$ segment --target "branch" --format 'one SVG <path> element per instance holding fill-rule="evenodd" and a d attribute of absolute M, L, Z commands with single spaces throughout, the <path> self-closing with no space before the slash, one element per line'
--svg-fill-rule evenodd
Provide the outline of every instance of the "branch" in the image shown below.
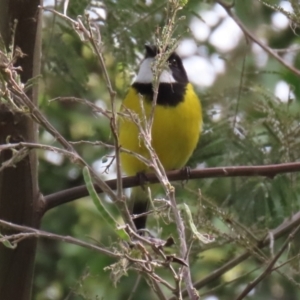
<path fill-rule="evenodd" d="M 9 69 L 7 65 L 6 68 L 1 67 L 0 71 L 3 71 L 7 78 L 7 85 L 8 89 L 14 96 L 15 103 L 20 106 L 24 106 L 27 107 L 34 121 L 44 127 L 52 136 L 56 138 L 58 142 L 62 145 L 64 149 L 72 154 L 73 158 L 73 162 L 77 163 L 79 166 L 88 168 L 94 180 L 101 188 L 110 198 L 117 206 L 123 214 L 125 222 L 133 226 L 133 222 L 127 210 L 125 210 L 123 205 L 124 201 L 118 201 L 120 200 L 117 196 L 105 183 L 89 165 L 85 161 L 77 152 L 73 146 L 62 136 L 40 111 L 36 105 L 31 101 L 25 93 L 22 86 L 15 80 L 15 72 L 13 69 Z M 43 207 L 40 208 L 43 210 Z"/>
<path fill-rule="evenodd" d="M 0 243 L 3 243 L 5 241 L 10 241 L 12 244 L 17 243 L 26 238 L 34 238 L 32 237 L 41 238 L 39 237 L 55 240 L 62 242 L 66 242 L 96 251 L 99 253 L 107 255 L 116 258 L 120 258 L 120 255 L 93 244 L 87 243 L 69 236 L 63 236 L 44 231 L 25 226 L 17 225 L 0 219 L 0 226 L 9 228 L 17 231 L 24 232 L 17 234 L 13 235 L 9 235 L 0 237 Z"/>
<path fill-rule="evenodd" d="M 271 241 L 275 240 L 280 238 L 297 226 L 300 226 L 300 210 L 290 218 L 286 220 L 281 224 L 277 227 L 269 232 L 266 237 L 262 238 L 253 248 L 261 249 L 269 245 Z M 206 277 L 199 281 L 194 284 L 194 287 L 199 290 L 206 285 L 217 279 L 229 270 L 236 266 L 251 256 L 251 251 L 245 251 L 244 253 L 226 263 L 221 267 L 210 274 Z M 184 290 L 181 296 L 185 297 L 188 295 L 186 290 Z M 168 300 L 176 300 L 176 297 L 172 297 Z"/>
<path fill-rule="evenodd" d="M 224 8 L 227 13 L 235 22 L 240 28 L 243 31 L 244 35 L 258 45 L 270 55 L 273 57 L 280 63 L 295 74 L 295 75 L 300 76 L 300 71 L 291 65 L 284 61 L 284 59 L 282 58 L 274 51 L 266 45 L 264 44 L 255 36 L 248 30 L 242 22 L 232 11 L 233 4 L 230 4 L 226 3 L 222 0 L 217 0 L 216 3 L 217 3 Z"/>
<path fill-rule="evenodd" d="M 176 170 L 167 172 L 168 179 L 171 181 L 185 180 L 205 178 L 230 177 L 243 177 L 260 176 L 272 178 L 279 174 L 298 172 L 300 172 L 300 162 L 295 162 L 293 163 L 288 163 L 268 165 L 248 166 L 241 166 L 219 167 L 191 170 L 190 171 L 184 170 Z M 55 207 L 78 199 L 89 195 L 85 186 L 83 185 L 77 187 L 61 191 L 45 196 L 45 212 Z M 140 176 L 123 177 L 123 188 L 129 188 L 140 185 Z M 158 183 L 159 181 L 155 174 L 147 172 L 146 177 L 149 183 Z M 117 188 L 116 178 L 115 179 L 104 182 L 113 190 Z M 104 192 L 97 186 L 94 187 L 98 193 Z"/>
<path fill-rule="evenodd" d="M 254 281 L 250 282 L 247 286 L 240 294 L 236 299 L 236 300 L 240 300 L 244 299 L 253 288 L 258 284 L 273 271 L 273 267 L 277 261 L 283 253 L 288 246 L 290 242 L 294 237 L 298 230 L 299 230 L 300 226 L 298 225 L 296 229 L 294 230 L 293 231 L 286 240 L 282 247 L 270 262 L 262 274 L 259 275 Z"/>
<path fill-rule="evenodd" d="M 87 166 L 93 178 L 96 183 L 101 189 L 105 189 L 107 193 L 110 198 L 116 205 L 120 212 L 123 217 L 124 221 L 134 228 L 134 224 L 130 216 L 125 198 L 122 194 L 122 186 L 119 152 L 120 154 L 120 147 L 118 142 L 117 129 L 117 119 L 115 107 L 115 91 L 114 91 L 106 68 L 104 59 L 101 47 L 102 46 L 101 39 L 100 31 L 98 26 L 93 26 L 93 27 L 88 15 L 86 15 L 87 27 L 82 23 L 81 17 L 78 17 L 76 21 L 69 17 L 54 10 L 41 7 L 45 10 L 50 11 L 57 15 L 61 17 L 72 24 L 73 28 L 83 42 L 89 42 L 96 54 L 104 74 L 104 76 L 110 96 L 112 111 L 111 110 L 112 115 L 110 119 L 112 132 L 115 138 L 115 147 L 117 167 L 117 194 L 114 193 L 109 187 L 97 174 L 80 156 L 79 161 L 81 164 L 81 166 Z M 72 152 L 76 153 L 75 149 L 72 148 Z M 68 144 L 72 147 L 70 143 Z"/>

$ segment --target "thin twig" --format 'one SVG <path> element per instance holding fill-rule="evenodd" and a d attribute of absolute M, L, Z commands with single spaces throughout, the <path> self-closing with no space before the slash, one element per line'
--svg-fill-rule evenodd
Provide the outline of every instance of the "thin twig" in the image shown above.
<path fill-rule="evenodd" d="M 153 170 L 163 187 L 170 203 L 174 218 L 180 243 L 180 257 L 188 263 L 187 248 L 184 223 L 178 210 L 175 195 L 175 188 L 170 184 L 165 170 L 152 144 L 152 130 L 160 83 L 160 76 L 165 67 L 168 58 L 171 52 L 173 52 L 176 45 L 175 39 L 173 39 L 174 31 L 176 27 L 176 20 L 178 11 L 182 8 L 182 3 L 179 1 L 169 1 L 167 11 L 169 13 L 166 24 L 163 28 L 160 35 L 157 40 L 158 52 L 159 52 L 152 67 L 153 75 L 153 96 L 151 110 L 149 116 L 146 116 L 143 104 L 143 100 L 140 96 L 140 103 L 144 118 L 147 118 L 146 122 L 142 122 L 144 126 L 139 126 L 139 131 L 143 138 L 143 142 L 149 153 Z M 199 299 L 199 296 L 193 286 L 189 267 L 184 267 L 180 269 L 183 273 L 183 277 L 190 299 L 195 300 Z M 178 288 L 178 298 L 181 300 L 182 296 Z M 179 273 L 174 279 L 182 277 Z"/>
<path fill-rule="evenodd" d="M 103 71 L 105 80 L 110 97 L 111 109 L 112 114 L 110 120 L 110 125 L 114 139 L 115 152 L 117 177 L 117 198 L 119 201 L 115 204 L 117 204 L 125 220 L 131 219 L 125 198 L 123 197 L 122 176 L 120 157 L 120 149 L 118 133 L 117 113 L 115 103 L 115 99 L 116 93 L 113 88 L 104 59 L 102 51 L 101 32 L 100 34 L 99 26 L 92 26 L 90 19 L 87 16 L 87 21 L 89 34 L 88 39 L 92 46 L 97 56 L 100 63 L 101 68 Z M 95 36 L 94 31 L 96 32 L 97 38 Z M 83 25 L 81 22 L 81 28 Z M 132 224 L 132 222 L 128 224 Z"/>
<path fill-rule="evenodd" d="M 76 97 L 57 97 L 53 99 L 50 99 L 48 102 L 50 103 L 55 101 L 74 102 L 80 103 L 85 105 L 89 107 L 93 110 L 93 112 L 104 115 L 106 118 L 110 119 L 111 117 L 112 112 L 110 110 L 104 109 L 89 101 L 88 100 Z"/>
<path fill-rule="evenodd" d="M 31 102 L 27 95 L 14 79 L 13 72 L 7 68 L 5 71 L 7 73 L 8 77 L 7 81 L 9 89 L 13 92 L 14 95 L 18 95 L 16 98 L 20 105 L 25 105 L 29 110 L 32 116 L 35 121 L 46 129 L 65 149 L 73 154 L 73 158 L 74 162 L 78 163 L 81 167 L 87 166 L 95 181 L 109 196 L 113 200 L 111 201 L 117 202 L 117 198 L 113 191 L 107 186 L 103 180 L 101 180 L 97 174 L 84 160 L 76 151 L 70 143 L 55 129 L 43 115 L 33 102 Z"/>
<path fill-rule="evenodd" d="M 120 258 L 121 256 L 120 254 L 114 253 L 101 247 L 79 240 L 69 236 L 63 236 L 44 231 L 35 229 L 30 227 L 14 224 L 0 219 L 0 223 L 1 227 L 6 227 L 18 231 L 25 232 L 13 235 L 4 236 L 0 238 L 0 243 L 6 240 L 10 240 L 12 244 L 17 241 L 16 240 L 21 238 L 21 240 L 25 238 L 46 238 L 59 241 L 61 242 L 65 242 L 83 247 L 111 257 Z"/>
<path fill-rule="evenodd" d="M 290 242 L 294 237 L 298 230 L 299 230 L 300 226 L 298 225 L 289 236 L 278 252 L 272 259 L 262 274 L 259 275 L 254 281 L 250 282 L 244 290 L 237 296 L 236 300 L 241 300 L 258 284 L 272 272 L 273 267 L 282 254 L 288 246 Z"/>
<path fill-rule="evenodd" d="M 84 160 L 76 151 L 72 145 L 52 126 L 35 105 L 36 104 L 32 103 L 24 91 L 22 86 L 17 83 L 15 79 L 15 71 L 7 67 L 3 69 L 7 76 L 7 84 L 8 88 L 14 96 L 15 101 L 18 105 L 27 107 L 31 114 L 31 116 L 36 122 L 42 126 L 67 150 L 73 154 L 73 162 L 77 163 L 82 167 L 87 167 L 96 183 L 109 196 L 114 203 L 119 204 L 117 195 L 110 188 L 97 174 Z M 133 222 L 128 211 L 123 209 L 122 212 L 127 212 L 122 214 L 126 223 L 131 224 L 129 225 L 134 226 Z M 75 22 L 78 30 L 80 30 L 88 34 L 87 29 L 79 27 L 81 23 Z M 118 205 L 119 209 L 120 205 Z M 122 207 L 125 205 L 120 206 Z M 74 20 L 73 23 L 74 26 Z"/>
<path fill-rule="evenodd" d="M 243 81 L 245 72 L 245 68 L 246 56 L 244 56 L 242 64 L 242 68 L 241 72 L 239 85 L 238 89 L 237 100 L 235 111 L 234 118 L 233 126 L 233 130 L 235 133 L 235 129 L 237 122 L 237 117 L 239 109 L 239 107 L 241 96 L 243 84 Z"/>
<path fill-rule="evenodd" d="M 140 274 L 139 274 L 133 287 L 127 300 L 132 300 L 137 289 L 142 277 L 141 276 Z"/>
<path fill-rule="evenodd" d="M 269 54 L 273 57 L 280 63 L 296 75 L 300 77 L 300 70 L 296 69 L 296 68 L 289 64 L 274 51 L 262 42 L 254 35 L 248 30 L 242 22 L 232 11 L 232 9 L 233 5 L 227 3 L 222 0 L 216 0 L 216 2 L 224 8 L 229 16 L 231 17 L 240 28 L 243 32 L 247 38 L 248 38 L 258 45 Z"/>
<path fill-rule="evenodd" d="M 114 136 L 115 140 L 115 151 L 117 170 L 117 195 L 115 195 L 109 187 L 102 182 L 97 178 L 97 174 L 90 168 L 90 172 L 96 183 L 101 186 L 102 185 L 108 192 L 108 194 L 112 200 L 118 207 L 123 217 L 125 222 L 134 228 L 134 224 L 132 220 L 128 209 L 127 204 L 122 194 L 122 180 L 120 162 L 120 147 L 118 141 L 117 114 L 115 108 L 115 96 L 116 94 L 112 86 L 101 49 L 101 38 L 100 31 L 98 26 L 93 26 L 90 20 L 88 15 L 86 15 L 87 23 L 87 29 L 80 18 L 82 17 L 78 17 L 76 21 L 54 10 L 45 8 L 43 9 L 50 11 L 71 23 L 73 27 L 76 32 L 84 42 L 88 41 L 91 45 L 98 58 L 100 64 L 103 71 L 105 80 L 110 97 L 112 110 L 112 114 L 110 118 L 112 132 Z M 96 33 L 97 39 L 95 36 Z"/>
<path fill-rule="evenodd" d="M 270 241 L 270 235 L 275 240 L 280 238 L 297 226 L 300 226 L 300 210 L 290 218 L 286 220 L 276 228 L 270 231 L 271 235 L 267 233 L 266 237 L 257 242 L 256 247 L 260 249 L 265 247 L 269 245 Z M 251 256 L 251 251 L 245 251 L 244 253 L 226 263 L 218 269 L 212 272 L 207 276 L 194 284 L 194 287 L 198 290 L 220 277 L 229 270 L 241 263 Z M 188 295 L 187 290 L 184 290 L 182 294 L 184 298 Z M 176 300 L 176 297 L 172 297 L 168 300 Z"/>

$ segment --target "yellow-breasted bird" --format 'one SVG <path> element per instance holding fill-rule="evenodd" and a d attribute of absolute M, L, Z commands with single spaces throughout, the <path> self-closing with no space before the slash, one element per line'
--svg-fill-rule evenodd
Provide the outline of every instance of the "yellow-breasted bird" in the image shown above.
<path fill-rule="evenodd" d="M 157 102 L 154 112 L 154 118 L 152 128 L 152 145 L 159 159 L 166 171 L 177 169 L 184 167 L 196 147 L 201 132 L 202 124 L 202 114 L 201 103 L 189 81 L 181 59 L 176 53 L 172 53 L 168 58 L 166 67 L 160 75 Z M 146 54 L 144 59 L 141 63 L 139 71 L 135 80 L 131 86 L 123 102 L 123 107 L 138 115 L 141 120 L 143 119 L 142 110 L 140 103 L 142 98 L 145 113 L 147 118 L 151 115 L 153 96 L 153 81 L 152 64 L 159 51 L 156 46 L 145 45 L 146 50 Z M 119 142 L 122 147 L 149 158 L 149 154 L 142 141 L 139 137 L 139 130 L 136 124 L 131 120 L 127 118 L 120 118 L 119 125 Z M 121 155 L 121 162 L 122 170 L 129 176 L 137 175 L 137 173 L 149 171 L 147 166 L 132 155 L 122 152 Z M 148 207 L 147 194 L 141 187 L 133 188 L 130 199 L 133 203 L 132 214 L 138 215 L 146 212 Z M 133 219 L 137 230 L 145 228 L 146 222 L 146 215 Z"/>

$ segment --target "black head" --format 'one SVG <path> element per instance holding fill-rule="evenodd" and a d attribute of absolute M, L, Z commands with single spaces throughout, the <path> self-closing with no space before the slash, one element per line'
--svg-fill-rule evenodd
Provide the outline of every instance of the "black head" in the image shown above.
<path fill-rule="evenodd" d="M 160 75 L 157 102 L 158 105 L 171 106 L 176 106 L 180 102 L 184 101 L 184 97 L 188 81 L 187 75 L 180 58 L 176 53 L 171 53 L 167 60 L 167 64 L 165 68 Z M 141 63 L 140 68 L 135 81 L 132 86 L 138 93 L 144 96 L 146 100 L 151 101 L 153 100 L 153 74 L 152 70 L 154 58 L 159 54 L 158 47 L 150 45 L 145 45 L 146 52 L 145 58 Z"/>
<path fill-rule="evenodd" d="M 175 80 L 179 83 L 184 83 L 184 84 L 188 83 L 188 78 L 181 59 L 174 51 L 169 57 L 167 61 L 169 69 L 170 69 Z M 150 58 L 155 58 L 159 52 L 158 48 L 155 46 L 146 44 L 145 47 L 146 51 L 145 55 L 145 59 Z"/>

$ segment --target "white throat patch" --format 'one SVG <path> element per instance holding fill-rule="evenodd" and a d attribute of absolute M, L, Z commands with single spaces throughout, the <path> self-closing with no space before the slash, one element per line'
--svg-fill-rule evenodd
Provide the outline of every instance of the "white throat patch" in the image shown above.
<path fill-rule="evenodd" d="M 154 58 L 146 58 L 141 63 L 139 71 L 135 80 L 135 82 L 142 83 L 152 83 L 153 81 L 153 74 L 151 69 Z M 159 80 L 160 83 L 176 83 L 176 81 L 173 76 L 171 70 L 167 69 L 165 69 L 161 74 Z"/>

